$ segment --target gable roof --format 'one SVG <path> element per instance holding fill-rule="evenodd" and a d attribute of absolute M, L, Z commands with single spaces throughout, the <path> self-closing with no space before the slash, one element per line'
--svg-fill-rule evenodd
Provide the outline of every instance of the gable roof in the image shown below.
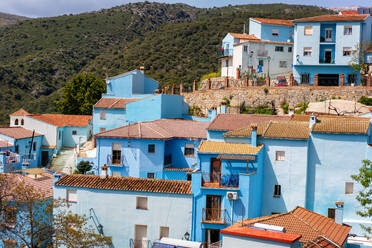
<path fill-rule="evenodd" d="M 317 123 L 314 124 L 312 128 L 312 132 L 320 133 L 349 134 L 367 134 L 371 123 L 370 122 L 369 118 L 362 118 L 358 119 L 354 118 L 330 118 L 323 117 L 319 118 L 318 119 Z"/>
<path fill-rule="evenodd" d="M 340 11 L 340 14 L 343 15 L 358 15 L 358 11 Z"/>
<path fill-rule="evenodd" d="M 71 126 L 72 127 L 84 127 L 88 126 L 89 123 L 92 118 L 92 116 L 86 115 L 73 115 L 53 114 L 36 114 L 34 115 L 30 115 L 31 118 L 50 124 L 59 127 Z"/>
<path fill-rule="evenodd" d="M 224 154 L 249 154 L 253 155 L 258 154 L 263 147 L 263 145 L 258 145 L 257 147 L 253 147 L 249 144 L 235 143 L 230 143 L 215 141 L 211 141 L 203 140 L 199 146 L 198 151 L 200 153 Z"/>
<path fill-rule="evenodd" d="M 140 122 L 106 131 L 96 134 L 96 137 L 109 138 L 119 138 L 142 139 L 159 139 L 163 140 L 167 139 L 176 138 L 206 139 L 206 130 L 210 122 L 201 122 L 189 120 L 171 119 L 161 119 L 147 122 Z"/>
<path fill-rule="evenodd" d="M 262 18 L 249 18 L 251 19 L 258 22 L 265 24 L 275 25 L 288 26 L 294 26 L 293 21 L 291 20 L 276 19 Z"/>
<path fill-rule="evenodd" d="M 256 36 L 248 34 L 234 33 L 228 33 L 235 38 L 239 39 L 248 40 L 258 40 L 258 38 Z"/>
<path fill-rule="evenodd" d="M 191 182 L 189 181 L 166 180 L 160 179 L 136 178 L 130 177 L 111 177 L 101 178 L 100 176 L 92 175 L 67 175 L 59 179 L 55 184 L 55 186 L 63 186 L 72 187 L 87 188 L 98 189 L 113 190 L 126 191 L 149 192 L 159 193 L 180 194 L 191 194 Z"/>
<path fill-rule="evenodd" d="M 20 139 L 31 138 L 33 134 L 33 131 L 20 127 L 3 127 L 5 128 L 0 128 L 0 134 L 16 139 Z M 36 132 L 34 134 L 35 138 L 37 136 L 43 136 L 43 135 Z"/>
<path fill-rule="evenodd" d="M 94 106 L 94 108 L 99 108 L 118 109 L 126 109 L 126 104 L 132 102 L 142 99 L 140 98 L 101 98 Z"/>
<path fill-rule="evenodd" d="M 15 112 L 9 115 L 12 116 L 21 116 L 30 115 L 30 113 L 29 113 L 22 108 L 21 108 Z"/>
<path fill-rule="evenodd" d="M 351 22 L 355 21 L 360 22 L 365 20 L 370 16 L 367 14 L 362 14 L 358 15 L 326 15 L 311 17 L 302 18 L 298 19 L 295 19 L 294 22 L 339 22 L 337 21 L 344 22 Z"/>
<path fill-rule="evenodd" d="M 208 130 L 217 131 L 229 131 L 247 127 L 254 123 L 257 124 L 263 122 L 267 122 L 271 120 L 290 120 L 290 116 L 265 115 L 245 114 L 219 114 L 210 124 L 208 127 Z"/>
<path fill-rule="evenodd" d="M 306 209 L 298 206 L 293 210 L 287 213 L 279 214 L 268 216 L 260 217 L 243 221 L 244 225 L 252 225 L 256 223 L 260 223 L 279 226 L 285 227 L 287 233 L 297 234 L 301 236 L 300 242 L 304 243 L 315 240 L 320 236 L 323 236 L 331 240 L 337 244 L 341 246 L 347 238 L 352 226 L 336 224 L 333 219 L 324 216 Z"/>
<path fill-rule="evenodd" d="M 257 124 L 257 135 L 261 136 L 265 138 L 284 139 L 309 139 L 310 133 L 309 122 L 282 121 L 271 121 Z M 225 137 L 250 137 L 252 129 L 250 126 L 245 128 L 234 130 L 224 134 Z"/>

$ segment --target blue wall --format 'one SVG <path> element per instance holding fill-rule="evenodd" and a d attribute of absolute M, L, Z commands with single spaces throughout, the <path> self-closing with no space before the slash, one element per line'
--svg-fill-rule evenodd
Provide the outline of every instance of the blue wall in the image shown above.
<path fill-rule="evenodd" d="M 126 119 L 126 110 L 124 109 L 112 109 L 94 108 L 93 111 L 93 134 L 95 134 L 99 133 L 101 128 L 106 128 L 104 129 L 108 130 L 119 127 L 125 125 Z M 100 112 L 105 110 L 106 114 L 106 119 L 101 121 L 100 116 Z"/>

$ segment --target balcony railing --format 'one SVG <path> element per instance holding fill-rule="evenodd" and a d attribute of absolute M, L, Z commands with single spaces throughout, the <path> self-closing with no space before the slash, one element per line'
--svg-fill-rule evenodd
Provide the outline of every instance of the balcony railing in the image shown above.
<path fill-rule="evenodd" d="M 334 43 L 335 42 L 332 37 L 332 39 L 327 38 L 327 39 L 323 36 L 320 37 L 320 42 L 327 43 Z"/>
<path fill-rule="evenodd" d="M 120 157 L 114 157 L 113 155 L 109 154 L 107 156 L 107 165 L 111 165 L 124 166 L 124 165 L 126 162 L 125 158 L 122 154 Z"/>
<path fill-rule="evenodd" d="M 335 64 L 335 60 L 334 59 L 328 60 L 323 59 L 319 59 L 319 63 L 322 64 Z"/>
<path fill-rule="evenodd" d="M 233 49 L 222 49 L 217 52 L 217 56 L 220 57 L 233 56 Z"/>
<path fill-rule="evenodd" d="M 226 224 L 227 222 L 226 209 L 216 208 L 203 208 L 202 213 L 203 213 L 202 220 L 204 222 L 220 224 Z"/>
<path fill-rule="evenodd" d="M 239 187 L 239 174 L 227 174 L 217 173 L 213 173 L 213 177 L 211 179 L 211 174 L 209 173 L 203 172 L 203 176 L 204 186 L 207 184 L 215 184 L 219 186 L 226 187 Z"/>

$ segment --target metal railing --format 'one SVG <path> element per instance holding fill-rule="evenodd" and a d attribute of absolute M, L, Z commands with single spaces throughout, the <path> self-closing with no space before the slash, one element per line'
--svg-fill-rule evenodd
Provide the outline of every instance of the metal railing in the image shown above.
<path fill-rule="evenodd" d="M 218 57 L 233 56 L 233 49 L 222 49 L 218 51 L 217 50 L 217 55 Z"/>
<path fill-rule="evenodd" d="M 202 211 L 202 221 L 204 222 L 221 223 L 225 223 L 227 222 L 226 209 L 216 208 L 203 208 Z"/>
<path fill-rule="evenodd" d="M 239 187 L 239 174 L 230 174 L 214 173 L 211 179 L 211 174 L 207 172 L 202 172 L 203 178 L 204 183 L 215 183 L 219 185 L 219 186 L 230 187 Z"/>
<path fill-rule="evenodd" d="M 125 161 L 125 157 L 122 155 L 121 154 L 120 159 L 115 158 L 114 160 L 114 156 L 110 154 L 108 154 L 107 157 L 107 164 L 110 165 L 114 165 L 123 166 Z"/>
<path fill-rule="evenodd" d="M 130 239 L 129 244 L 130 242 L 129 247 L 132 248 L 150 248 L 152 247 L 152 243 L 151 241 L 146 239 L 140 240 Z"/>
<path fill-rule="evenodd" d="M 222 248 L 223 246 L 222 240 L 219 241 L 208 245 L 208 248 Z"/>
<path fill-rule="evenodd" d="M 322 64 L 335 64 L 335 60 L 334 59 L 328 60 L 323 59 L 319 59 L 319 63 Z"/>

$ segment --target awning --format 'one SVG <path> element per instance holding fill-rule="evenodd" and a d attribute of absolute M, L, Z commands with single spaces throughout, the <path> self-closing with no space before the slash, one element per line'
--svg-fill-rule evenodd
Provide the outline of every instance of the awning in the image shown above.
<path fill-rule="evenodd" d="M 249 161 L 253 161 L 255 160 L 255 156 L 243 155 L 219 155 L 218 154 L 217 159 L 224 160 L 232 160 Z"/>

